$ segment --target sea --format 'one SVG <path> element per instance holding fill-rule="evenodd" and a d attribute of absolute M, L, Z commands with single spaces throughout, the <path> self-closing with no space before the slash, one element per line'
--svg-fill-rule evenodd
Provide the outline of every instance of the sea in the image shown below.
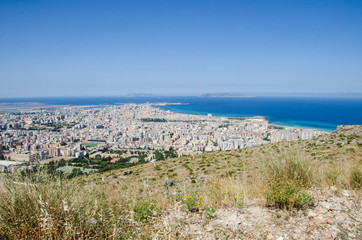
<path fill-rule="evenodd" d="M 181 103 L 177 105 L 156 106 L 162 109 L 180 113 L 203 115 L 212 114 L 213 116 L 236 117 L 242 117 L 263 116 L 272 124 L 316 129 L 326 131 L 332 131 L 336 129 L 338 125 L 362 125 L 362 98 L 335 98 L 329 97 L 325 98 L 317 97 L 220 97 L 200 97 L 178 96 L 176 97 L 63 97 L 41 98 L 0 98 L 0 104 L 39 103 L 46 105 L 90 105 L 94 106 L 119 105 L 129 103 Z"/>

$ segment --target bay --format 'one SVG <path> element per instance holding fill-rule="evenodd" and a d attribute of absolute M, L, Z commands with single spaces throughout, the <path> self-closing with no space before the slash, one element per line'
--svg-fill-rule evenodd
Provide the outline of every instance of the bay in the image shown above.
<path fill-rule="evenodd" d="M 178 96 L 176 97 L 71 97 L 37 98 L 18 98 L 0 99 L 1 103 L 35 102 L 50 105 L 117 105 L 129 103 L 158 103 L 162 102 L 175 103 L 183 103 L 180 105 L 175 105 L 157 106 L 162 109 L 182 113 L 202 115 L 212 114 L 213 116 L 240 117 L 263 116 L 273 124 L 309 128 L 313 128 L 321 130 L 330 131 L 335 130 L 338 125 L 351 125 L 362 124 L 362 98 L 329 98 L 307 97 L 257 97 L 235 98 L 231 97 L 227 98 L 217 97 L 218 98 L 202 97 Z"/>

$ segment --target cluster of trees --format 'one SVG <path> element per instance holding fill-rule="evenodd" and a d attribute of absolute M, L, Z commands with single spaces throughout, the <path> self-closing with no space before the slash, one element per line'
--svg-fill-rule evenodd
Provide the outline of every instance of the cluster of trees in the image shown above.
<path fill-rule="evenodd" d="M 127 153 L 127 151 L 125 150 L 117 150 L 109 149 L 107 152 L 111 154 L 117 154 L 121 155 Z"/>
<path fill-rule="evenodd" d="M 90 174 L 82 170 L 87 169 L 93 169 L 97 172 L 104 172 L 112 170 L 127 168 L 138 165 L 147 163 L 145 160 L 146 156 L 145 152 L 134 150 L 132 155 L 126 158 L 120 157 L 118 161 L 114 162 L 111 162 L 112 158 L 110 157 L 102 157 L 98 155 L 94 158 L 89 158 L 89 156 L 83 157 L 74 158 L 66 161 L 67 160 L 62 159 L 58 161 L 51 161 L 43 165 L 39 165 L 33 168 L 27 169 L 21 172 L 22 176 L 34 174 L 39 171 L 43 171 L 47 172 L 50 176 L 61 176 L 69 179 L 77 176 Z M 164 160 L 170 158 L 178 157 L 176 153 L 172 148 L 168 151 L 161 152 L 157 151 L 153 152 L 157 161 Z M 74 167 L 71 173 L 66 173 L 58 169 L 65 166 Z M 109 150 L 109 152 L 119 154 L 126 152 L 121 150 Z M 138 162 L 131 163 L 130 160 L 132 158 L 138 158 Z M 108 149 L 101 149 L 104 151 L 108 151 Z"/>
<path fill-rule="evenodd" d="M 170 158 L 176 158 L 177 156 L 177 155 L 174 149 L 172 148 L 169 149 L 171 150 L 162 152 L 158 151 L 154 151 L 153 154 L 155 154 L 155 159 L 158 160 L 162 160 Z M 133 150 L 129 150 L 130 154 L 134 155 L 138 155 L 137 157 L 145 159 L 144 158 L 146 157 L 144 149 L 138 149 Z M 112 154 L 117 154 L 121 155 L 126 153 L 129 151 L 125 150 L 114 150 L 105 148 L 100 150 L 102 152 L 106 152 Z M 147 150 L 152 151 L 151 149 L 147 149 Z"/>
<path fill-rule="evenodd" d="M 171 149 L 168 151 L 164 151 L 165 157 L 166 159 L 171 158 L 176 158 L 177 156 L 177 154 L 173 148 L 169 148 Z"/>
<path fill-rule="evenodd" d="M 46 172 L 50 175 L 55 176 L 61 176 L 65 177 L 69 179 L 77 176 L 90 174 L 81 169 L 94 169 L 98 172 L 104 172 L 112 170 L 126 168 L 137 165 L 147 163 L 144 161 L 145 155 L 143 158 L 139 157 L 139 161 L 136 163 L 130 163 L 129 160 L 131 158 L 120 158 L 120 160 L 114 163 L 110 161 L 111 159 L 110 157 L 104 158 L 98 156 L 95 158 L 89 158 L 81 157 L 72 159 L 65 161 L 67 160 L 62 159 L 58 161 L 51 161 L 41 166 L 39 165 L 34 168 L 24 170 L 20 173 L 24 176 L 27 175 L 31 175 L 41 170 Z M 65 166 L 75 167 L 71 173 L 64 173 L 58 169 Z"/>
<path fill-rule="evenodd" d="M 49 127 L 53 127 L 52 131 L 54 131 L 59 132 L 61 128 L 65 127 L 70 128 L 76 125 L 78 123 L 72 122 L 68 123 L 49 123 L 41 124 Z"/>
<path fill-rule="evenodd" d="M 167 120 L 166 119 L 156 118 L 141 118 L 140 120 L 143 122 L 167 122 Z"/>
<path fill-rule="evenodd" d="M 3 154 L 3 150 L 9 150 L 9 147 L 1 145 L 0 146 L 0 160 L 5 160 L 5 158 Z"/>
<path fill-rule="evenodd" d="M 69 159 L 68 165 L 71 166 L 96 169 L 99 172 L 103 172 L 117 169 L 126 168 L 140 164 L 147 163 L 144 161 L 145 157 L 146 156 L 132 156 L 132 157 L 136 157 L 139 159 L 138 163 L 130 163 L 129 161 L 131 157 L 126 158 L 122 158 L 121 156 L 117 162 L 111 162 L 112 157 L 109 157 L 103 158 L 98 155 L 97 154 L 96 158 L 78 158 L 70 160 Z"/>
<path fill-rule="evenodd" d="M 233 124 L 225 123 L 227 124 L 223 124 L 218 127 L 219 128 L 227 128 Z"/>
<path fill-rule="evenodd" d="M 271 125 L 270 125 L 269 124 L 268 129 L 273 129 L 282 130 L 285 128 L 281 126 Z"/>

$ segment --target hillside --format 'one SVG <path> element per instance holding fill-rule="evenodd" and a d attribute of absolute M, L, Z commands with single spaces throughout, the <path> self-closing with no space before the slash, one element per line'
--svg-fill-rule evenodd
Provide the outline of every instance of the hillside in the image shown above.
<path fill-rule="evenodd" d="M 361 188 L 362 184 L 362 126 L 346 126 L 338 128 L 335 132 L 307 141 L 284 142 L 230 151 L 208 153 L 165 160 L 115 171 L 75 178 L 67 181 L 53 178 L 40 173 L 36 180 L 25 179 L 23 183 L 18 179 L 11 179 L 4 184 L 0 198 L 0 238 L 8 239 L 37 238 L 71 239 L 75 238 L 144 239 L 154 238 L 167 239 L 353 239 L 362 238 Z"/>

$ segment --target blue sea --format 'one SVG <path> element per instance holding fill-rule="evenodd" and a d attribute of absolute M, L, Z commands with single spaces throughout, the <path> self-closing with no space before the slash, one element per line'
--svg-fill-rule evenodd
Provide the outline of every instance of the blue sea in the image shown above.
<path fill-rule="evenodd" d="M 169 105 L 160 107 L 161 109 L 168 110 L 175 112 L 202 115 L 212 114 L 214 116 L 241 117 L 263 116 L 273 124 L 319 129 L 320 130 L 331 131 L 335 130 L 338 125 L 347 125 L 362 124 L 362 98 L 343 98 L 291 97 L 261 97 L 239 98 L 218 98 L 196 97 L 69 97 L 65 98 L 18 98 L 0 99 L 0 103 L 36 102 L 51 105 L 116 105 L 128 103 L 155 103 L 159 102 L 178 103 L 184 103 L 184 105 Z"/>

